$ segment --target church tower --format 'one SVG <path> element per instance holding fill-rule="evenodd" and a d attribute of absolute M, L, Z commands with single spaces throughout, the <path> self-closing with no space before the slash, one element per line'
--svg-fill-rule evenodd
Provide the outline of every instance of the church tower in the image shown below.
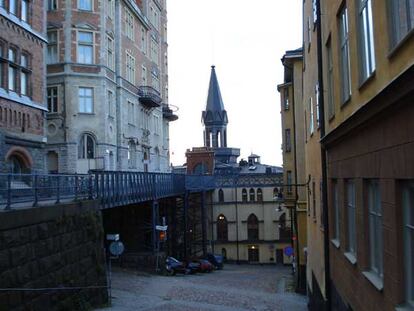
<path fill-rule="evenodd" d="M 216 74 L 215 69 L 214 64 L 211 68 L 211 73 L 206 109 L 202 113 L 202 121 L 204 125 L 204 147 L 211 147 L 214 149 L 227 147 L 227 126 L 228 122 L 227 113 L 224 107 Z"/>

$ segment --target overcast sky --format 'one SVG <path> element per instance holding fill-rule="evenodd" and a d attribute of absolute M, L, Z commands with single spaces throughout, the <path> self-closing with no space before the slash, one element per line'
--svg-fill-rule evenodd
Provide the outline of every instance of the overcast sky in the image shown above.
<path fill-rule="evenodd" d="M 203 127 L 201 121 L 201 113 L 205 109 L 211 66 L 215 65 L 224 105 L 230 122 L 227 127 L 228 137 L 228 147 L 241 148 L 241 158 L 246 158 L 252 152 L 262 156 L 262 164 L 282 165 L 281 142 L 280 102 L 277 84 L 283 83 L 283 67 L 280 60 L 286 50 L 296 49 L 301 46 L 302 34 L 301 28 L 302 0 L 169 0 L 167 6 L 168 14 L 169 72 L 169 103 L 179 107 L 179 120 L 170 123 L 170 140 L 171 160 L 174 165 L 185 164 L 185 152 L 187 148 L 203 146 Z"/>

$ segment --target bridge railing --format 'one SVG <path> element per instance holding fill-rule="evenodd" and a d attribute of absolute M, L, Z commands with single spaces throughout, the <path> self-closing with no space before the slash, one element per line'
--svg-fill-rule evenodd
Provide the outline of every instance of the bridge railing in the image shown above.
<path fill-rule="evenodd" d="M 66 200 L 73 200 L 96 199 L 100 199 L 103 207 L 109 207 L 137 203 L 185 193 L 185 175 L 165 173 L 130 172 L 108 172 L 102 171 L 83 175 L 77 174 L 72 175 L 54 174 L 0 174 L 0 209 L 7 209 L 32 206 L 37 206 L 39 202 L 48 203 L 59 203 Z"/>

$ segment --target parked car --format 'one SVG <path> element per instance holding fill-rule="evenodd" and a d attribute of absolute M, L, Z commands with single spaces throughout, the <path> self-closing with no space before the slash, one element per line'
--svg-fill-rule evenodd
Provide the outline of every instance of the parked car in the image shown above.
<path fill-rule="evenodd" d="M 176 273 L 180 273 L 187 274 L 190 272 L 189 269 L 187 269 L 185 264 L 182 262 L 173 257 L 167 257 L 166 260 L 166 265 L 165 267 L 168 274 L 169 275 L 175 275 Z"/>
<path fill-rule="evenodd" d="M 206 259 L 198 259 L 197 261 L 200 265 L 200 272 L 208 272 L 208 273 L 213 271 L 215 266 Z"/>
<path fill-rule="evenodd" d="M 223 269 L 224 263 L 224 259 L 222 255 L 212 254 L 213 253 L 208 253 L 205 259 L 207 259 L 215 268 L 216 269 L 221 270 L 219 269 Z"/>
<path fill-rule="evenodd" d="M 190 274 L 193 274 L 197 272 L 201 272 L 201 264 L 199 262 L 195 261 L 188 261 L 188 262 L 186 266 L 189 271 Z"/>

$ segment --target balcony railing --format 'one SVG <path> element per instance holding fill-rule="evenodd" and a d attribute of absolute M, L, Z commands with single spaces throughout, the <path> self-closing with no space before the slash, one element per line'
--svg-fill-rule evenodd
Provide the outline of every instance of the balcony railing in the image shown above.
<path fill-rule="evenodd" d="M 153 108 L 158 107 L 161 105 L 162 99 L 159 92 L 154 88 L 150 86 L 140 86 L 138 90 L 139 99 L 140 103 L 148 108 Z"/>

